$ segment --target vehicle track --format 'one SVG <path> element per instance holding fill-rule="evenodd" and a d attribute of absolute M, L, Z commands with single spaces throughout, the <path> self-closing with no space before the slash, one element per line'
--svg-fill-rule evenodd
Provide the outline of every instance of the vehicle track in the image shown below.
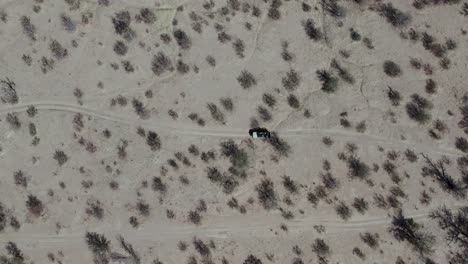
<path fill-rule="evenodd" d="M 0 109 L 0 115 L 4 115 L 8 113 L 17 112 L 25 112 L 29 106 L 33 105 L 39 110 L 58 111 L 74 113 L 80 113 L 106 120 L 128 125 L 140 126 L 156 130 L 184 135 L 201 136 L 208 136 L 232 138 L 243 138 L 247 137 L 247 128 L 242 129 L 226 128 L 219 129 L 209 128 L 195 128 L 187 126 L 176 126 L 166 123 L 156 123 L 153 121 L 143 120 L 135 118 L 134 120 L 128 117 L 123 117 L 108 113 L 103 113 L 97 110 L 82 106 L 55 102 L 45 102 L 34 102 L 27 104 L 19 104 L 6 108 Z M 436 153 L 441 155 L 458 156 L 463 155 L 456 150 L 449 148 L 443 148 L 412 142 L 396 141 L 385 138 L 354 132 L 344 131 L 338 129 L 300 128 L 295 129 L 280 129 L 275 132 L 286 138 L 290 137 L 309 136 L 312 134 L 330 135 L 347 138 L 357 139 L 364 143 L 370 142 L 385 145 L 413 147 L 419 151 Z"/>
<path fill-rule="evenodd" d="M 162 224 L 158 222 L 146 223 L 144 229 L 135 230 L 121 229 L 115 226 L 107 224 L 101 224 L 93 228 L 101 233 L 111 234 L 116 233 L 120 234 L 132 241 L 140 240 L 147 241 L 151 241 L 170 238 L 175 240 L 188 237 L 197 236 L 224 238 L 226 239 L 235 236 L 254 236 L 254 232 L 263 232 L 262 235 L 267 235 L 276 236 L 271 230 L 275 230 L 284 222 L 281 216 L 273 217 L 269 214 L 262 213 L 254 215 L 225 215 L 218 218 L 214 216 L 208 217 L 202 225 L 198 226 L 186 223 L 182 224 L 176 222 L 167 224 Z M 371 228 L 387 225 L 391 223 L 391 216 L 362 217 L 362 219 L 345 221 L 341 220 L 336 216 L 329 218 L 324 217 L 310 216 L 311 217 L 298 218 L 286 222 L 289 233 L 303 233 L 309 231 L 313 231 L 315 225 L 323 225 L 328 233 L 365 231 Z M 79 229 L 66 230 L 61 234 L 56 235 L 35 233 L 23 233 L 19 232 L 5 233 L 0 239 L 0 243 L 7 243 L 8 241 L 25 242 L 56 243 L 83 241 L 83 236 L 88 228 L 81 225 Z M 418 212 L 405 213 L 405 217 L 412 218 L 418 222 L 429 220 L 430 211 Z M 462 206 L 453 206 L 449 209 L 456 209 Z M 147 230 L 151 230 L 150 234 Z"/>

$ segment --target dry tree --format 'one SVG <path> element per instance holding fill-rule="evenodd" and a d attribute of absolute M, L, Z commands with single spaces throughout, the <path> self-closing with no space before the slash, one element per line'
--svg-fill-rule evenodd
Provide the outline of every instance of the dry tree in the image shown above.
<path fill-rule="evenodd" d="M 414 221 L 412 218 L 407 218 L 403 215 L 402 210 L 398 210 L 394 216 L 393 214 L 391 225 L 388 230 L 390 234 L 391 234 L 399 241 L 405 241 L 409 243 L 413 248 L 413 249 L 419 253 L 423 256 L 432 252 L 432 246 L 435 240 L 435 238 L 432 234 L 424 232 L 421 229 L 422 226 Z"/>
<path fill-rule="evenodd" d="M 18 96 L 15 87 L 16 87 L 16 83 L 8 78 L 5 78 L 5 80 L 0 79 L 0 84 L 1 88 L 0 95 L 0 100 L 4 103 L 13 104 L 17 104 L 18 102 Z"/>
<path fill-rule="evenodd" d="M 466 190 L 468 190 L 468 180 L 464 178 L 460 180 L 455 180 L 452 176 L 447 173 L 443 160 L 440 160 L 434 163 L 429 157 L 424 154 L 422 154 L 427 164 L 422 168 L 422 174 L 424 177 L 428 176 L 432 178 L 438 182 L 440 186 L 443 190 L 452 194 L 457 198 L 464 198 L 466 195 Z"/>
<path fill-rule="evenodd" d="M 340 18 L 345 16 L 345 9 L 337 4 L 337 0 L 321 0 L 321 2 L 320 3 L 323 10 L 325 12 L 331 16 L 333 17 Z"/>

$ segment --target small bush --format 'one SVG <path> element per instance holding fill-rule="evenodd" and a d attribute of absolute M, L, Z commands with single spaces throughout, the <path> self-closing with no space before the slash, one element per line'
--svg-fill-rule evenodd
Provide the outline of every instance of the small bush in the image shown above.
<path fill-rule="evenodd" d="M 293 193 L 297 193 L 298 191 L 298 187 L 296 183 L 288 176 L 283 176 L 282 178 L 282 182 L 284 187 L 288 192 Z"/>
<path fill-rule="evenodd" d="M 152 184 L 152 188 L 154 191 L 158 191 L 158 192 L 162 193 L 166 192 L 167 188 L 167 185 L 164 183 L 163 183 L 161 178 L 159 177 L 153 177 Z"/>
<path fill-rule="evenodd" d="M 26 16 L 22 16 L 20 20 L 23 29 L 23 33 L 27 35 L 32 41 L 35 41 L 36 39 L 36 35 L 35 37 L 36 31 L 36 27 L 31 23 L 30 18 Z"/>
<path fill-rule="evenodd" d="M 245 50 L 245 46 L 244 41 L 240 39 L 236 39 L 232 44 L 234 50 L 236 54 L 239 58 L 244 58 L 245 56 L 244 54 Z"/>
<path fill-rule="evenodd" d="M 379 237 L 377 233 L 375 234 L 374 235 L 369 232 L 365 232 L 363 235 L 361 232 L 360 236 L 361 240 L 370 247 L 370 248 L 375 249 L 378 247 L 379 247 L 379 241 L 378 239 Z"/>
<path fill-rule="evenodd" d="M 153 24 L 156 20 L 156 16 L 153 11 L 148 8 L 143 8 L 139 10 L 141 11 L 140 12 L 139 17 L 145 24 Z"/>
<path fill-rule="evenodd" d="M 209 110 L 211 115 L 213 119 L 219 122 L 224 124 L 225 122 L 225 120 L 224 115 L 214 103 L 208 103 L 207 106 L 208 110 Z"/>
<path fill-rule="evenodd" d="M 299 100 L 297 98 L 294 94 L 290 94 L 287 98 L 288 105 L 293 108 L 296 109 L 298 109 L 300 106 Z"/>
<path fill-rule="evenodd" d="M 335 209 L 337 213 L 342 219 L 346 221 L 347 220 L 352 216 L 352 212 L 350 208 L 343 202 L 339 202 Z"/>
<path fill-rule="evenodd" d="M 357 178 L 362 180 L 367 178 L 369 175 L 369 166 L 363 162 L 358 158 L 353 156 L 349 157 L 347 162 L 348 168 L 348 175 L 353 178 Z"/>
<path fill-rule="evenodd" d="M 258 106 L 257 109 L 257 111 L 261 120 L 265 122 L 267 122 L 271 120 L 272 118 L 272 116 L 269 110 L 266 108 L 262 106 Z"/>
<path fill-rule="evenodd" d="M 307 20 L 302 22 L 302 25 L 304 29 L 307 36 L 312 40 L 317 41 L 321 39 L 322 39 L 322 34 L 320 30 L 316 27 L 314 21 L 311 19 L 307 19 Z"/>
<path fill-rule="evenodd" d="M 464 138 L 461 137 L 457 137 L 455 143 L 455 147 L 461 151 L 468 154 L 468 141 Z"/>
<path fill-rule="evenodd" d="M 354 201 L 352 205 L 359 213 L 364 214 L 368 209 L 368 202 L 363 198 L 356 198 L 358 197 L 354 198 Z"/>
<path fill-rule="evenodd" d="M 102 220 L 104 216 L 104 210 L 101 206 L 100 202 L 98 201 L 94 202 L 88 202 L 88 207 L 85 211 L 88 215 L 96 217 L 98 220 Z"/>
<path fill-rule="evenodd" d="M 28 199 L 26 202 L 26 206 L 30 213 L 36 216 L 40 216 L 42 213 L 44 209 L 43 203 L 37 197 L 33 195 L 28 195 Z"/>
<path fill-rule="evenodd" d="M 125 44 L 125 43 L 121 41 L 117 41 L 114 45 L 113 49 L 115 53 L 121 56 L 123 56 L 127 53 L 128 49 L 128 48 Z"/>
<path fill-rule="evenodd" d="M 202 217 L 201 216 L 197 211 L 189 211 L 188 216 L 188 220 L 194 224 L 197 225 L 201 224 Z"/>
<path fill-rule="evenodd" d="M 264 209 L 269 210 L 276 207 L 277 205 L 277 196 L 274 190 L 274 185 L 272 181 L 268 179 L 264 179 L 254 188 L 257 192 L 258 196 L 258 200 L 259 200 Z"/>
<path fill-rule="evenodd" d="M 402 98 L 399 92 L 395 90 L 390 87 L 388 87 L 389 89 L 387 93 L 387 95 L 393 106 L 397 106 L 399 105 Z"/>
<path fill-rule="evenodd" d="M 28 180 L 27 178 L 21 170 L 17 170 L 19 171 L 14 172 L 13 177 L 14 175 L 14 181 L 16 185 L 21 186 L 25 188 L 26 188 L 28 184 Z"/>
<path fill-rule="evenodd" d="M 312 252 L 313 252 L 319 256 L 320 258 L 324 258 L 330 255 L 331 253 L 330 247 L 328 245 L 323 239 L 318 238 L 316 239 L 315 239 L 313 244 L 312 245 Z"/>
<path fill-rule="evenodd" d="M 388 60 L 386 60 L 383 64 L 383 69 L 386 74 L 391 77 L 396 77 L 400 75 L 401 73 L 401 69 L 399 65 L 392 61 Z"/>
<path fill-rule="evenodd" d="M 234 108 L 232 99 L 228 97 L 223 97 L 225 98 L 221 98 L 220 101 L 221 104 L 226 111 L 232 112 Z"/>
<path fill-rule="evenodd" d="M 432 104 L 426 99 L 414 93 L 411 97 L 412 101 L 406 104 L 406 111 L 410 119 L 411 119 L 421 124 L 423 124 L 430 120 L 431 116 L 431 115 L 426 111 L 432 107 Z"/>
<path fill-rule="evenodd" d="M 157 76 L 161 76 L 163 74 L 167 72 L 172 72 L 174 69 L 171 59 L 161 52 L 159 52 L 153 57 L 152 64 L 152 69 L 153 73 Z"/>
<path fill-rule="evenodd" d="M 156 151 L 160 149 L 161 147 L 161 142 L 159 137 L 157 133 L 152 131 L 148 131 L 147 136 L 146 142 L 148 146 L 149 146 L 152 151 Z"/>
<path fill-rule="evenodd" d="M 276 105 L 276 100 L 274 96 L 268 93 L 264 93 L 266 94 L 263 94 L 262 99 L 264 103 L 270 107 L 272 107 Z"/>
<path fill-rule="evenodd" d="M 52 54 L 57 60 L 61 60 L 68 56 L 68 50 L 63 47 L 57 40 L 52 40 L 52 41 L 49 46 L 50 51 L 51 49 Z"/>
<path fill-rule="evenodd" d="M 279 138 L 277 134 L 273 132 L 270 138 L 268 138 L 267 142 L 272 146 L 277 153 L 283 156 L 288 156 L 291 151 L 291 148 L 289 144 L 285 141 L 280 138 Z"/>
<path fill-rule="evenodd" d="M 333 77 L 328 71 L 324 70 L 317 70 L 316 73 L 319 80 L 322 84 L 321 90 L 327 93 L 332 93 L 336 91 L 338 86 L 338 82 L 337 78 Z"/>
<path fill-rule="evenodd" d="M 410 16 L 397 9 L 393 7 L 392 3 L 387 3 L 383 4 L 378 5 L 378 11 L 380 15 L 381 16 L 385 17 L 388 23 L 395 27 L 401 27 L 407 25 L 410 21 Z"/>
<path fill-rule="evenodd" d="M 53 158 L 57 161 L 59 166 L 61 166 L 67 162 L 68 160 L 68 156 L 61 150 L 56 150 L 56 151 L 53 156 Z"/>
<path fill-rule="evenodd" d="M 257 83 L 255 78 L 252 73 L 249 72 L 245 70 L 243 70 L 237 78 L 238 83 L 240 84 L 242 88 L 247 89 L 248 89 L 256 85 Z"/>
<path fill-rule="evenodd" d="M 301 77 L 298 72 L 297 73 L 294 69 L 290 69 L 282 79 L 282 84 L 284 88 L 288 91 L 292 91 L 296 89 L 300 84 L 301 80 Z"/>

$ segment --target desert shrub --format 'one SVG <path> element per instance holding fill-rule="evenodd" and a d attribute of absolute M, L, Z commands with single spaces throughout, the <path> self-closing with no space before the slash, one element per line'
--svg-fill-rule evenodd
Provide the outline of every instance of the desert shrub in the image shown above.
<path fill-rule="evenodd" d="M 115 33 L 119 35 L 124 35 L 122 36 L 129 35 L 134 34 L 134 33 L 130 27 L 131 19 L 130 13 L 127 11 L 121 11 L 117 13 L 116 13 L 114 17 L 112 17 L 112 22 L 114 26 Z"/>
<path fill-rule="evenodd" d="M 22 252 L 17 246 L 14 242 L 9 241 L 6 245 L 5 248 L 7 252 L 10 257 L 8 260 L 8 258 L 4 256 L 0 256 L 0 261 L 1 263 L 10 264 L 25 264 L 25 260 L 24 256 Z"/>
<path fill-rule="evenodd" d="M 119 55 L 122 56 L 123 56 L 127 53 L 128 49 L 128 48 L 125 43 L 121 41 L 117 41 L 114 45 L 113 48 L 114 52 Z"/>
<path fill-rule="evenodd" d="M 336 0 L 321 0 L 320 4 L 321 4 L 323 10 L 328 14 L 333 17 L 338 17 L 336 18 L 344 17 L 345 15 L 345 9 L 338 5 Z"/>
<path fill-rule="evenodd" d="M 318 238 L 316 239 L 315 239 L 312 245 L 312 252 L 313 252 L 318 256 L 322 258 L 326 258 L 327 257 L 331 254 L 331 250 L 329 246 L 323 239 Z"/>
<path fill-rule="evenodd" d="M 411 218 L 405 218 L 401 210 L 399 210 L 392 218 L 391 226 L 388 231 L 399 241 L 406 241 L 412 246 L 414 250 L 418 251 L 422 255 L 432 252 L 431 247 L 434 242 L 435 238 L 433 235 L 421 231 L 421 226 L 417 223 Z"/>
<path fill-rule="evenodd" d="M 288 192 L 293 193 L 297 193 L 298 191 L 298 187 L 296 183 L 291 178 L 291 177 L 284 175 L 286 176 L 282 176 L 282 180 L 283 186 Z"/>
<path fill-rule="evenodd" d="M 271 135 L 271 137 L 267 139 L 267 141 L 273 148 L 277 153 L 283 156 L 288 156 L 291 151 L 291 148 L 289 144 L 278 136 L 274 131 Z"/>
<path fill-rule="evenodd" d="M 378 239 L 379 237 L 377 233 L 373 234 L 372 234 L 369 232 L 365 232 L 363 235 L 361 232 L 360 236 L 361 240 L 370 247 L 370 248 L 375 249 L 378 247 L 379 247 L 379 241 Z"/>
<path fill-rule="evenodd" d="M 461 137 L 457 137 L 455 143 L 455 147 L 461 151 L 465 153 L 468 153 L 468 142 L 465 138 Z"/>
<path fill-rule="evenodd" d="M 177 71 L 182 74 L 185 74 L 189 72 L 190 70 L 190 69 L 189 65 L 184 62 L 181 60 L 177 60 L 176 67 Z"/>
<path fill-rule="evenodd" d="M 167 72 L 171 72 L 174 70 L 172 62 L 170 58 L 163 53 L 162 52 L 158 52 L 153 58 L 152 63 L 152 69 L 153 73 L 157 76 L 159 76 Z"/>
<path fill-rule="evenodd" d="M 130 61 L 126 60 L 125 60 L 121 62 L 124 69 L 127 73 L 131 73 L 135 71 L 133 70 L 135 70 L 133 65 L 132 65 Z"/>
<path fill-rule="evenodd" d="M 44 209 L 44 207 L 42 201 L 37 198 L 36 196 L 32 195 L 28 195 L 28 199 L 26 202 L 26 206 L 29 212 L 34 215 L 36 216 L 40 216 L 42 213 Z"/>
<path fill-rule="evenodd" d="M 302 25 L 304 29 L 306 34 L 309 38 L 310 39 L 316 41 L 322 39 L 322 34 L 320 30 L 316 26 L 315 28 L 315 24 L 313 20 L 309 18 L 309 19 L 306 20 L 302 22 Z"/>
<path fill-rule="evenodd" d="M 252 73 L 249 72 L 245 70 L 243 70 L 237 78 L 238 83 L 240 84 L 242 88 L 247 89 L 248 89 L 256 85 L 257 83 L 255 78 Z"/>
<path fill-rule="evenodd" d="M 146 24 L 153 24 L 156 20 L 156 16 L 153 11 L 148 8 L 142 8 L 141 10 L 140 8 L 139 18 Z"/>
<path fill-rule="evenodd" d="M 323 137 L 322 139 L 322 143 L 326 145 L 327 146 L 331 146 L 333 144 L 333 140 L 329 137 Z"/>
<path fill-rule="evenodd" d="M 5 208 L 4 208 L 2 203 L 0 203 L 0 232 L 2 232 L 5 228 L 7 224 L 7 217 L 6 213 Z"/>
<path fill-rule="evenodd" d="M 411 162 L 416 162 L 418 159 L 418 157 L 415 152 L 409 149 L 407 149 L 404 153 L 407 160 Z"/>
<path fill-rule="evenodd" d="M 152 188 L 155 192 L 156 191 L 163 193 L 166 192 L 167 188 L 167 186 L 162 180 L 160 177 L 153 177 L 152 184 Z"/>
<path fill-rule="evenodd" d="M 64 58 L 68 56 L 68 50 L 61 45 L 57 40 L 52 40 L 52 41 L 49 46 L 49 48 L 53 56 L 58 60 L 64 59 Z"/>
<path fill-rule="evenodd" d="M 325 172 L 327 173 L 322 173 L 320 174 L 321 180 L 323 184 L 327 189 L 332 190 L 336 189 L 339 187 L 339 183 L 337 179 L 329 172 Z"/>
<path fill-rule="evenodd" d="M 194 224 L 197 225 L 201 224 L 202 216 L 198 213 L 200 212 L 194 211 L 189 211 L 188 216 L 188 221 L 189 221 Z"/>
<path fill-rule="evenodd" d="M 148 131 L 147 136 L 146 142 L 148 146 L 149 146 L 152 151 L 156 151 L 160 149 L 161 147 L 161 142 L 159 136 L 156 132 L 150 131 Z"/>
<path fill-rule="evenodd" d="M 244 41 L 240 39 L 236 39 L 232 44 L 234 50 L 236 54 L 239 58 L 244 58 L 245 56 L 244 54 L 245 50 L 245 46 Z"/>
<path fill-rule="evenodd" d="M 26 188 L 28 184 L 28 180 L 27 178 L 21 170 L 17 170 L 19 171 L 14 172 L 13 177 L 14 175 L 14 181 L 16 185 L 21 186 L 25 188 Z"/>
<path fill-rule="evenodd" d="M 36 27 L 31 23 L 30 18 L 26 16 L 22 16 L 20 20 L 23 29 L 23 33 L 27 35 L 30 39 L 30 40 L 35 41 L 36 39 L 36 35 L 35 37 L 36 31 Z"/>
<path fill-rule="evenodd" d="M 69 32 L 74 32 L 76 30 L 76 26 L 74 22 L 72 21 L 70 17 L 64 14 L 62 14 L 61 17 L 62 25 L 68 33 Z"/>
<path fill-rule="evenodd" d="M 240 169 L 244 168 L 249 165 L 248 164 L 248 156 L 246 152 L 238 147 L 234 141 L 230 140 L 226 141 L 225 141 L 220 144 L 221 147 L 221 151 L 224 156 L 229 157 L 230 160 L 233 166 Z"/>
<path fill-rule="evenodd" d="M 257 111 L 261 120 L 265 122 L 267 122 L 271 120 L 272 118 L 272 116 L 269 110 L 266 108 L 262 106 L 258 106 L 257 109 Z"/>
<path fill-rule="evenodd" d="M 282 84 L 285 89 L 289 91 L 293 91 L 294 90 L 299 86 L 301 81 L 301 77 L 298 72 L 297 72 L 293 69 L 289 69 L 291 70 L 286 73 L 286 76 L 282 77 Z"/>
<path fill-rule="evenodd" d="M 363 162 L 357 157 L 352 156 L 350 157 L 349 157 L 347 162 L 348 168 L 348 175 L 352 178 L 357 178 L 362 180 L 367 178 L 369 175 L 369 166 Z"/>
<path fill-rule="evenodd" d="M 203 257 L 208 257 L 211 255 L 211 251 L 208 245 L 203 241 L 202 240 L 195 237 L 194 237 L 192 242 L 196 251 Z"/>
<path fill-rule="evenodd" d="M 344 203 L 345 202 L 339 202 L 338 205 L 336 205 L 335 209 L 337 213 L 342 219 L 346 221 L 352 216 L 352 212 L 349 206 Z"/>
<path fill-rule="evenodd" d="M 213 119 L 219 122 L 224 124 L 225 123 L 224 112 L 223 114 L 219 108 L 218 108 L 216 104 L 212 103 L 208 103 L 207 106 L 208 110 L 209 110 L 211 115 Z"/>
<path fill-rule="evenodd" d="M 388 23 L 395 27 L 401 27 L 407 25 L 410 21 L 410 15 L 406 14 L 394 7 L 393 7 L 392 3 L 385 3 L 379 5 L 377 11 L 378 11 L 380 16 L 385 17 Z"/>
<path fill-rule="evenodd" d="M 289 94 L 288 98 L 287 96 L 287 101 L 289 106 L 295 109 L 298 109 L 300 106 L 299 100 L 297 98 L 294 94 Z"/>
<path fill-rule="evenodd" d="M 259 200 L 264 209 L 269 210 L 276 207 L 277 205 L 277 196 L 274 190 L 274 184 L 271 180 L 267 179 L 263 179 L 255 188 L 257 192 L 258 196 L 258 200 Z"/>
<path fill-rule="evenodd" d="M 6 119 L 6 120 L 9 124 L 11 128 L 16 130 L 20 128 L 21 128 L 21 123 L 16 113 L 8 113 Z"/>
<path fill-rule="evenodd" d="M 249 254 L 245 260 L 244 260 L 243 264 L 262 264 L 262 261 L 258 258 L 255 256 L 251 254 L 250 255 Z"/>
<path fill-rule="evenodd" d="M 423 124 L 427 122 L 431 117 L 430 113 L 427 112 L 428 109 L 432 108 L 432 105 L 427 99 L 420 96 L 414 93 L 411 97 L 412 101 L 406 104 L 406 111 L 408 115 L 409 118 L 421 124 Z"/>
<path fill-rule="evenodd" d="M 145 106 L 144 105 L 141 101 L 135 98 L 133 98 L 132 101 L 132 105 L 135 112 L 140 118 L 145 119 L 148 117 L 149 113 Z"/>
<path fill-rule="evenodd" d="M 349 71 L 344 68 L 340 65 L 336 59 L 332 59 L 330 66 L 338 71 L 338 74 L 341 79 L 350 84 L 352 84 L 355 82 L 353 77 L 349 72 Z"/>
<path fill-rule="evenodd" d="M 53 158 L 57 161 L 59 166 L 61 166 L 67 162 L 68 160 L 68 156 L 61 150 L 56 150 L 53 156 Z"/>
<path fill-rule="evenodd" d="M 199 153 L 199 149 L 196 146 L 192 144 L 192 145 L 189 146 L 188 151 L 190 153 L 196 156 L 198 156 L 200 152 Z"/>
<path fill-rule="evenodd" d="M 383 64 L 383 70 L 388 76 L 392 77 L 396 77 L 400 75 L 401 73 L 401 69 L 399 65 L 392 61 L 388 60 L 385 60 Z"/>
<path fill-rule="evenodd" d="M 275 106 L 276 102 L 276 100 L 274 96 L 268 93 L 264 93 L 266 94 L 263 94 L 262 99 L 263 102 L 270 107 L 271 107 Z"/>
<path fill-rule="evenodd" d="M 324 70 L 317 70 L 316 73 L 319 80 L 322 83 L 321 90 L 327 93 L 332 93 L 336 91 L 338 86 L 338 82 L 337 78 L 333 77 L 328 71 Z"/>
<path fill-rule="evenodd" d="M 399 105 L 402 98 L 399 92 L 393 89 L 389 86 L 389 91 L 388 89 L 387 95 L 393 106 L 397 106 Z"/>
<path fill-rule="evenodd" d="M 355 197 L 352 205 L 359 213 L 364 214 L 368 209 L 368 202 L 363 198 L 361 198 Z"/>
<path fill-rule="evenodd" d="M 226 111 L 232 112 L 234 107 L 232 99 L 229 97 L 223 97 L 225 98 L 220 98 L 220 102 L 223 107 Z"/>
<path fill-rule="evenodd" d="M 216 59 L 212 56 L 207 56 L 206 59 L 207 62 L 211 67 L 215 67 L 216 65 Z"/>
<path fill-rule="evenodd" d="M 138 201 L 136 205 L 136 207 L 141 216 L 149 216 L 150 212 L 150 209 L 149 204 L 143 201 Z"/>
<path fill-rule="evenodd" d="M 104 216 L 104 210 L 101 206 L 101 203 L 98 201 L 94 202 L 88 202 L 87 204 L 88 206 L 85 211 L 88 215 L 96 217 L 98 220 L 102 220 Z"/>

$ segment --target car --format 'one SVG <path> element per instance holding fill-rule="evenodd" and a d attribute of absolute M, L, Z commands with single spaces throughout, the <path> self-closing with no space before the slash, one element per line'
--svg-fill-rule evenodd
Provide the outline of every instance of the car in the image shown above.
<path fill-rule="evenodd" d="M 249 130 L 249 135 L 254 138 L 270 138 L 270 132 L 265 128 L 253 128 Z"/>

